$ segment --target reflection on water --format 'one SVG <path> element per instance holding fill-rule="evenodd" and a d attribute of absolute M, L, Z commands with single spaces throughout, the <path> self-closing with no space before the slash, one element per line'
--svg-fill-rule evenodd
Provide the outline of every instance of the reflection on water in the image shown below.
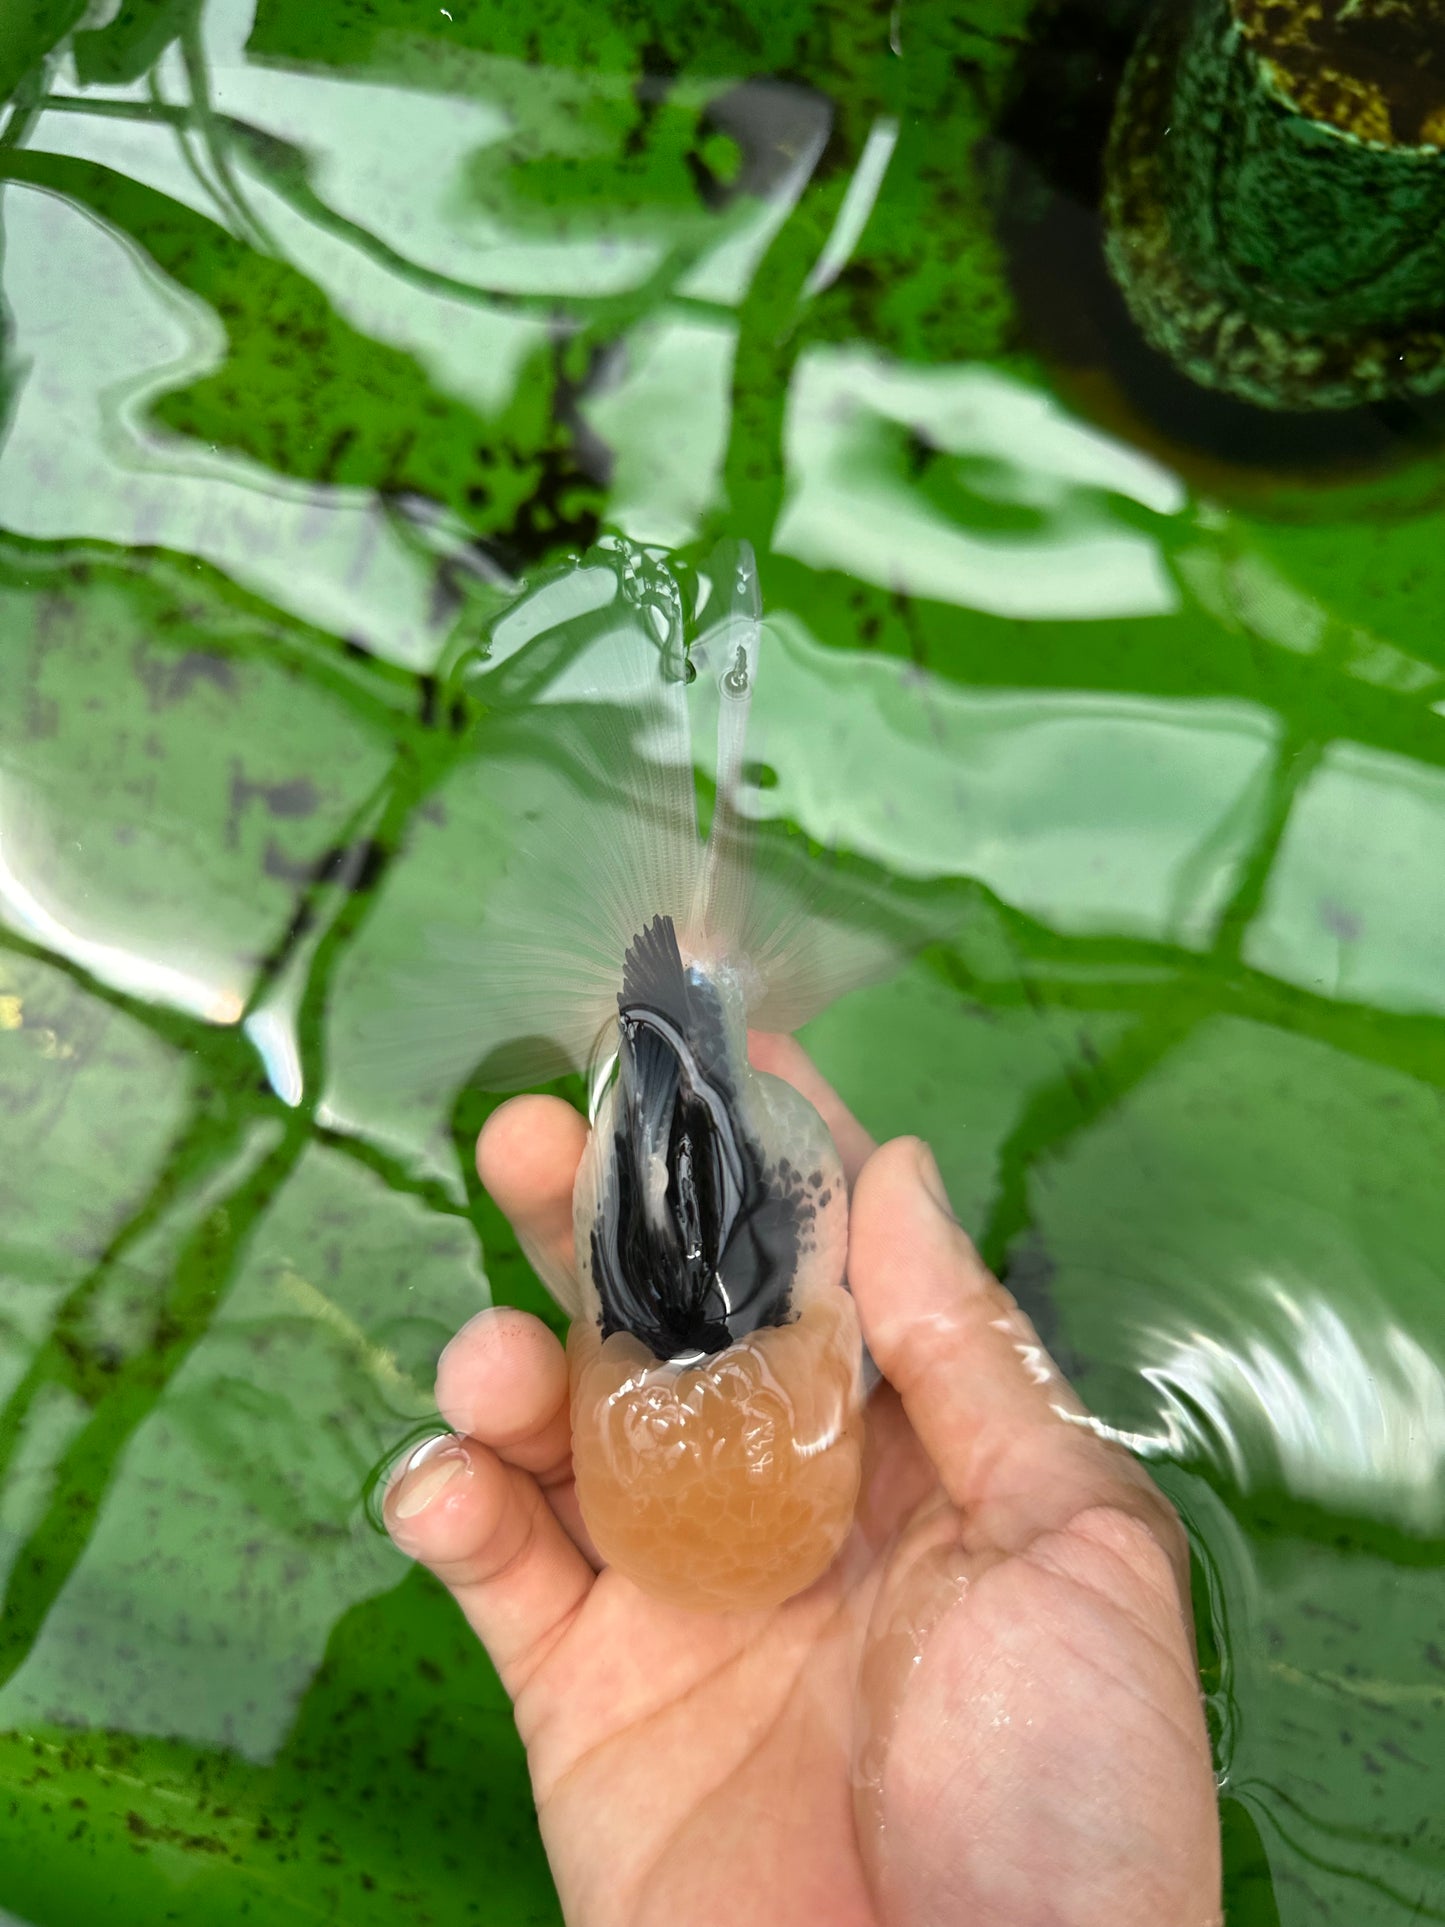
<path fill-rule="evenodd" d="M 811 350 L 797 360 L 788 408 L 789 494 L 774 538 L 778 550 L 820 569 L 843 568 L 884 588 L 1010 617 L 1084 619 L 1169 613 L 1176 607 L 1176 592 L 1149 524 L 1135 532 L 1108 497 L 1137 504 L 1157 517 L 1175 514 L 1185 505 L 1180 484 L 1160 467 L 1066 416 L 1039 392 L 987 368 L 899 369 L 851 348 Z"/>
<path fill-rule="evenodd" d="M 57 0 L 0 49 L 0 410 L 0 1137 L 0 1908 L 30 1921 L 278 1918 L 555 1920 L 517 1745 L 492 1679 L 444 1606 L 366 1524 L 367 1477 L 425 1416 L 437 1348 L 488 1297 L 541 1306 L 521 1258 L 473 1179 L 468 1147 L 492 1100 L 463 1067 L 377 1081 L 362 1042 L 439 921 L 482 943 L 547 768 L 513 753 L 458 673 L 524 575 L 611 530 L 697 554 L 728 533 L 753 541 L 776 634 L 754 713 L 765 813 L 839 849 L 864 889 L 895 891 L 932 945 L 897 981 L 849 997 L 809 1028 L 815 1053 L 872 1129 L 926 1134 L 964 1215 L 1111 1430 L 1145 1452 L 1195 1534 L 1234 1923 L 1442 1919 L 1441 1631 L 1445 1089 L 1445 681 L 1438 530 L 1445 470 L 1425 408 L 1344 412 L 1327 431 L 1190 385 L 1142 344 L 1103 266 L 1103 144 L 1141 6 L 970 4 L 888 22 L 843 0 L 731 27 L 651 9 L 636 31 L 558 8 L 542 59 L 519 13 L 231 0 L 92 9 L 80 30 Z M 534 744 L 562 673 L 530 690 Z"/>
<path fill-rule="evenodd" d="M 1247 960 L 1284 978 L 1325 989 L 1332 996 L 1399 1010 L 1442 1010 L 1441 956 L 1445 954 L 1445 889 L 1442 885 L 1440 827 L 1445 810 L 1445 773 L 1343 741 L 1329 746 L 1302 792 L 1282 844 L 1265 903 L 1244 950 Z"/>
<path fill-rule="evenodd" d="M 1318 1297 L 1292 1296 L 1277 1280 L 1260 1280 L 1255 1301 L 1258 1312 L 1273 1311 L 1282 1330 L 1275 1346 L 1258 1329 L 1242 1334 L 1233 1346 L 1194 1331 L 1180 1338 L 1164 1330 L 1142 1335 L 1140 1349 L 1162 1361 L 1142 1371 L 1160 1395 L 1167 1428 L 1156 1449 L 1212 1454 L 1244 1489 L 1267 1482 L 1319 1504 L 1388 1512 L 1413 1531 L 1439 1532 L 1445 1515 L 1445 1373 L 1415 1337 L 1375 1309 L 1377 1324 L 1355 1333 L 1334 1306 Z"/>

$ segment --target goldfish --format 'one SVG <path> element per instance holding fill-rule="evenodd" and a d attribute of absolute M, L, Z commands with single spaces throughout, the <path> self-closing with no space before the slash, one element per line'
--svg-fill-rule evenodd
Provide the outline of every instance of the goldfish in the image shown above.
<path fill-rule="evenodd" d="M 649 1594 L 698 1611 L 776 1606 L 824 1574 L 847 1537 L 859 1492 L 867 1360 L 845 1274 L 849 1196 L 838 1152 L 821 1115 L 793 1086 L 750 1065 L 748 1029 L 791 1030 L 844 989 L 884 973 L 894 946 L 863 918 L 849 918 L 786 838 L 761 839 L 746 735 L 766 632 L 752 551 L 733 543 L 698 571 L 615 537 L 527 587 L 493 624 L 474 684 L 493 716 L 498 756 L 518 756 L 507 718 L 524 714 L 532 732 L 512 786 L 528 799 L 534 760 L 546 776 L 493 890 L 489 936 L 465 962 L 465 982 L 442 1003 L 460 1030 L 466 1009 L 483 1018 L 492 1044 L 482 1078 L 516 1087 L 568 1067 L 586 1072 L 591 1129 L 574 1187 L 575 1269 L 544 1279 L 571 1320 L 567 1343 L 575 1480 L 582 1516 L 599 1555 Z M 699 812 L 699 767 L 712 804 L 705 834 Z"/>

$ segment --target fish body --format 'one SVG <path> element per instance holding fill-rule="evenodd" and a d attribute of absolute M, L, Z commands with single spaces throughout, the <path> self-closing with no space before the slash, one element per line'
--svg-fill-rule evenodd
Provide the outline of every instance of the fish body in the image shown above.
<path fill-rule="evenodd" d="M 576 1246 L 585 1304 L 569 1340 L 576 1480 L 582 1511 L 600 1552 L 653 1593 L 692 1608 L 739 1609 L 777 1604 L 821 1576 L 846 1536 L 858 1494 L 861 1442 L 861 1344 L 851 1300 L 843 1286 L 848 1202 L 839 1155 L 819 1114 L 792 1086 L 748 1067 L 740 988 L 734 974 L 683 962 L 672 923 L 657 917 L 628 952 L 619 999 L 617 1068 L 596 1117 L 573 1199 Z"/>

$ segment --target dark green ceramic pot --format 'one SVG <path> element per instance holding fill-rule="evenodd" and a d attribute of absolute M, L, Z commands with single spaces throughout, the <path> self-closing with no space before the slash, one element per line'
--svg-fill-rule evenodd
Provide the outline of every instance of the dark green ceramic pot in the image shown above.
<path fill-rule="evenodd" d="M 1145 28 L 1125 75 L 1107 148 L 1105 193 L 1106 250 L 1111 269 L 1146 339 L 1191 378 L 1268 408 L 1335 409 L 1445 389 L 1445 0 L 1200 0 L 1189 6 L 1166 0 Z"/>

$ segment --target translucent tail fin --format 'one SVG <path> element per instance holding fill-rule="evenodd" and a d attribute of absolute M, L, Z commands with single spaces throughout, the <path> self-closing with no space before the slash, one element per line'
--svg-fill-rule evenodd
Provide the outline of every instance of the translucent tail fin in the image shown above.
<path fill-rule="evenodd" d="M 765 651 L 755 564 L 746 543 L 724 545 L 692 583 L 657 556 L 615 539 L 532 586 L 494 625 L 486 658 L 469 686 L 489 711 L 477 729 L 476 752 L 439 797 L 449 845 L 428 860 L 447 863 L 452 886 L 446 917 L 405 932 L 406 957 L 367 1023 L 364 1051 L 373 1068 L 386 1059 L 412 1084 L 455 1076 L 454 1088 L 477 1067 L 490 1088 L 515 1088 L 586 1066 L 612 1030 L 628 946 L 657 916 L 672 918 L 685 953 L 737 966 L 749 987 L 757 1023 L 791 1029 L 849 986 L 884 975 L 900 955 L 899 941 L 878 935 L 877 904 L 854 905 L 800 839 L 758 828 L 758 791 L 749 785 L 746 748 L 749 702 Z M 699 836 L 696 750 L 709 736 L 716 742 L 711 818 L 706 841 Z M 394 880 L 398 895 L 406 886 L 406 860 Z"/>
<path fill-rule="evenodd" d="M 745 927 L 750 904 L 751 819 L 742 803 L 748 723 L 757 673 L 761 633 L 761 608 L 755 564 L 749 544 L 728 542 L 716 551 L 704 580 L 710 592 L 701 613 L 706 625 L 691 654 L 707 699 L 716 704 L 716 752 L 714 802 L 708 836 L 700 857 L 688 930 L 693 947 L 702 952 L 736 953 Z"/>

